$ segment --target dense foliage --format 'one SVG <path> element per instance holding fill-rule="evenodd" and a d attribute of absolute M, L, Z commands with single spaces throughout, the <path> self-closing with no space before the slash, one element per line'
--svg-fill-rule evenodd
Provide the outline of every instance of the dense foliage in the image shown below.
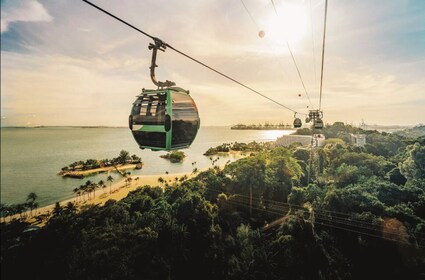
<path fill-rule="evenodd" d="M 62 168 L 60 172 L 70 172 L 74 171 L 85 170 L 96 169 L 96 168 L 112 166 L 120 164 L 138 164 L 142 163 L 142 159 L 134 154 L 130 156 L 129 151 L 121 150 L 118 156 L 112 159 L 104 159 L 100 160 L 92 159 L 88 159 L 85 161 L 80 160 L 72 163 Z"/>
<path fill-rule="evenodd" d="M 214 155 L 221 153 L 227 153 L 231 151 L 242 152 L 257 152 L 270 150 L 272 146 L 272 142 L 261 142 L 259 143 L 255 141 L 253 141 L 249 143 L 231 142 L 233 143 L 224 143 L 218 146 L 209 148 L 204 154 L 205 156 L 209 156 Z"/>
<path fill-rule="evenodd" d="M 37 231 L 24 232 L 28 225 L 24 221 L 16 220 L 7 224 L 2 223 L 2 279 L 256 279 L 418 279 L 424 275 L 425 259 L 425 147 L 411 139 L 374 132 L 367 147 L 351 146 L 343 136 L 351 128 L 339 123 L 337 128 L 331 127 L 324 147 L 312 151 L 308 148 L 296 145 L 264 151 L 229 164 L 223 169 L 215 166 L 192 179 L 177 181 L 171 186 L 157 187 L 143 186 L 120 201 L 109 200 L 104 206 L 90 206 L 78 211 L 71 205 L 56 207 L 53 215 L 44 227 Z"/>
<path fill-rule="evenodd" d="M 183 151 L 173 151 L 159 157 L 164 158 L 170 160 L 170 162 L 175 163 L 182 162 L 186 156 Z"/>

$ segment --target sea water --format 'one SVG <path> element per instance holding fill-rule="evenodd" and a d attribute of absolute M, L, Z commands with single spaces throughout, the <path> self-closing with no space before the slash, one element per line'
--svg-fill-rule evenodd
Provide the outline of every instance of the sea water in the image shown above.
<path fill-rule="evenodd" d="M 62 168 L 78 160 L 116 158 L 122 149 L 141 157 L 144 164 L 141 170 L 130 170 L 132 175 L 152 175 L 156 174 L 192 172 L 193 168 L 203 169 L 211 166 L 210 157 L 202 155 L 208 148 L 217 146 L 223 143 L 256 141 L 261 142 L 273 141 L 283 135 L 288 135 L 294 131 L 288 130 L 232 130 L 228 127 L 201 127 L 195 140 L 189 149 L 183 150 L 186 156 L 182 163 L 172 163 L 165 159 L 159 157 L 167 152 L 155 152 L 148 150 L 140 150 L 133 138 L 128 128 L 93 128 L 71 127 L 43 127 L 39 128 L 1 128 L 1 203 L 23 203 L 30 192 L 36 192 L 40 206 L 47 205 L 73 196 L 73 189 L 77 188 L 88 180 L 95 182 L 102 180 L 106 183 L 107 175 L 113 175 L 115 182 L 122 179 L 118 173 L 112 172 L 110 174 L 104 173 L 88 176 L 83 179 L 65 178 L 57 175 Z M 219 157 L 218 164 L 224 164 L 228 161 L 235 161 L 234 156 Z"/>

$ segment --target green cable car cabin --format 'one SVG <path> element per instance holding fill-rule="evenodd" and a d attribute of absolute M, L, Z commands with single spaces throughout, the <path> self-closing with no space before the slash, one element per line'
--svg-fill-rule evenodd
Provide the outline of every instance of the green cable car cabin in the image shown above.
<path fill-rule="evenodd" d="M 194 140 L 200 125 L 200 120 L 197 108 L 194 100 L 190 97 L 189 92 L 177 87 L 169 87 L 164 89 L 152 90 L 143 90 L 134 103 L 129 118 L 129 126 L 135 140 L 141 149 L 150 149 L 154 151 L 165 150 L 174 150 L 188 148 Z"/>

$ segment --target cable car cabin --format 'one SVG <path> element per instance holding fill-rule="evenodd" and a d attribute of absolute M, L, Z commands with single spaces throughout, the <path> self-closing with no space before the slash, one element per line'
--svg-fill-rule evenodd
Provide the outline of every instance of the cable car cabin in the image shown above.
<path fill-rule="evenodd" d="M 189 92 L 177 87 L 169 87 L 169 88 L 154 90 L 143 90 L 134 103 L 129 120 L 129 126 L 136 141 L 141 149 L 150 149 L 155 151 L 164 150 L 172 150 L 188 148 L 195 138 L 200 125 L 200 120 L 195 102 L 189 95 Z"/>
<path fill-rule="evenodd" d="M 297 118 L 295 118 L 293 124 L 294 128 L 300 128 L 302 126 L 302 122 L 301 119 Z"/>
<path fill-rule="evenodd" d="M 318 118 L 314 120 L 314 128 L 317 129 L 323 129 L 324 123 L 323 125 L 323 120 L 320 118 Z"/>

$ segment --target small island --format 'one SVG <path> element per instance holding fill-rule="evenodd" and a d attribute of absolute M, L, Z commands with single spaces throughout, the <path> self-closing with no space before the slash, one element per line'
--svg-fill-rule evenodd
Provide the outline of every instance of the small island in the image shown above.
<path fill-rule="evenodd" d="M 272 148 L 273 142 L 263 142 L 265 143 L 259 142 L 261 143 L 254 141 L 247 144 L 245 143 L 233 142 L 235 143 L 224 143 L 216 147 L 212 147 L 207 150 L 203 155 L 208 156 L 227 153 L 234 152 L 240 152 L 244 153 L 249 152 L 259 152 L 269 150 Z"/>
<path fill-rule="evenodd" d="M 170 162 L 175 163 L 182 162 L 183 160 L 186 156 L 183 151 L 173 151 L 159 157 L 170 160 Z"/>
<path fill-rule="evenodd" d="M 120 153 L 117 158 L 109 159 L 104 159 L 100 160 L 92 159 L 88 159 L 85 161 L 77 161 L 66 166 L 62 168 L 58 175 L 65 177 L 76 178 L 83 178 L 92 174 L 105 172 L 110 171 L 116 171 L 121 173 L 121 170 L 134 169 L 141 169 L 143 165 L 141 158 L 134 154 L 130 156 L 129 152 L 122 149 Z"/>

